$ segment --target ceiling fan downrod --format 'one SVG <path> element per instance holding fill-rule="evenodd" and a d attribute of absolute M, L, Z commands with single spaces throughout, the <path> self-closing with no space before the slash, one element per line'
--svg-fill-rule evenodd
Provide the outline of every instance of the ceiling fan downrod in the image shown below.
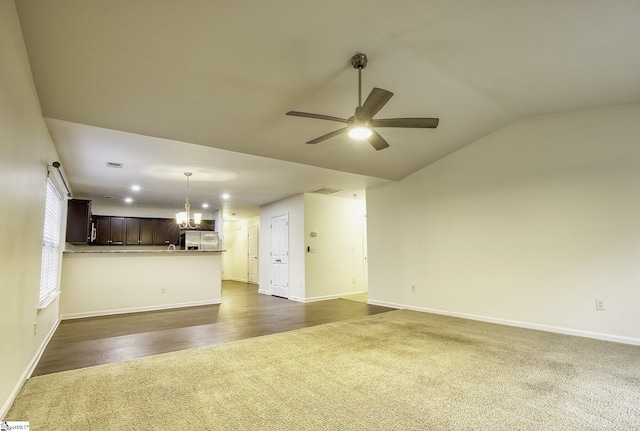
<path fill-rule="evenodd" d="M 354 68 L 358 70 L 358 107 L 359 109 L 362 105 L 361 97 L 362 95 L 361 72 L 367 65 L 367 57 L 364 53 L 359 53 L 354 55 L 351 59 L 351 63 Z"/>

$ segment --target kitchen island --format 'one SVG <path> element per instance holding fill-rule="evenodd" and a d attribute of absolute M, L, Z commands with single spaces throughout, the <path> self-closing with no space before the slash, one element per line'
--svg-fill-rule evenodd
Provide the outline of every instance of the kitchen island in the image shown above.
<path fill-rule="evenodd" d="M 64 251 L 63 256 L 61 280 L 60 313 L 61 319 L 68 319 L 193 306 L 221 303 L 222 255 L 223 250 L 200 251 L 134 250 L 93 250 L 87 249 Z"/>

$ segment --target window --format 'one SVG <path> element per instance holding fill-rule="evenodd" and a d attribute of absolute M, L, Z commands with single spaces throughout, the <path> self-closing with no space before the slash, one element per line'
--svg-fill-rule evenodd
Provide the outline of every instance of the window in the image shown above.
<path fill-rule="evenodd" d="M 57 286 L 60 250 L 60 243 L 62 210 L 62 197 L 51 179 L 47 178 L 47 183 L 45 209 L 43 242 L 42 251 L 41 274 L 39 302 L 39 307 L 44 309 L 57 296 L 58 292 Z"/>

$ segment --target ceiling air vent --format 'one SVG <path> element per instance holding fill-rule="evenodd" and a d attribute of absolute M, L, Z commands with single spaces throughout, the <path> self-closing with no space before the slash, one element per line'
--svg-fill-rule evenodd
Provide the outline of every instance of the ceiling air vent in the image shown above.
<path fill-rule="evenodd" d="M 107 167 L 114 168 L 122 168 L 123 166 L 123 164 L 121 163 L 111 162 L 107 162 L 106 165 Z"/>
<path fill-rule="evenodd" d="M 325 195 L 332 194 L 342 191 L 342 189 L 338 189 L 326 187 L 323 187 L 312 192 L 312 193 L 327 194 Z"/>

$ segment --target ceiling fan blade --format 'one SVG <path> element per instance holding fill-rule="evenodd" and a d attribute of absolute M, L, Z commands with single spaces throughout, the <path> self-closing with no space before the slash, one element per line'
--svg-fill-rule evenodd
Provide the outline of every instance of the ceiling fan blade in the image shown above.
<path fill-rule="evenodd" d="M 333 121 L 345 123 L 349 123 L 347 119 L 319 114 L 310 113 L 295 111 L 290 111 L 286 113 L 286 115 L 303 117 Z"/>
<path fill-rule="evenodd" d="M 330 133 L 321 136 L 310 141 L 306 142 L 306 144 L 315 144 L 339 135 L 346 132 L 348 129 L 348 127 L 344 127 L 346 128 L 339 129 Z"/>
<path fill-rule="evenodd" d="M 365 101 L 363 105 L 359 110 L 358 114 L 358 118 L 368 121 L 386 104 L 393 95 L 393 93 L 376 87 L 371 92 Z"/>
<path fill-rule="evenodd" d="M 389 147 L 389 145 L 383 137 L 374 130 L 373 129 L 372 134 L 368 139 L 368 142 L 378 151 L 379 151 L 388 147 Z"/>
<path fill-rule="evenodd" d="M 413 128 L 436 128 L 439 123 L 439 118 L 395 118 L 393 119 L 376 119 L 372 120 L 373 127 L 390 127 Z"/>

